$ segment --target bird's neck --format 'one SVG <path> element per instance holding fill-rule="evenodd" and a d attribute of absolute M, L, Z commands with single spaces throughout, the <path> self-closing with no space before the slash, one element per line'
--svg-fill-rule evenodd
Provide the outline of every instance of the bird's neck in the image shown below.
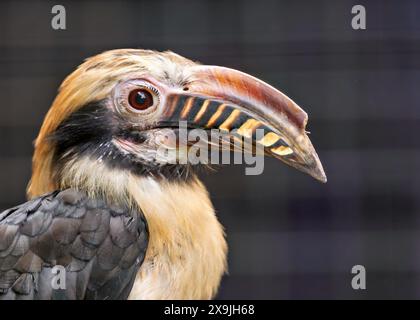
<path fill-rule="evenodd" d="M 150 241 L 145 261 L 138 275 L 130 299 L 210 299 L 215 295 L 226 266 L 226 244 L 223 230 L 215 215 L 214 210 L 204 186 L 196 179 L 187 183 L 163 183 L 149 178 L 143 179 L 131 178 L 128 188 L 129 192 L 141 208 L 145 215 L 149 225 Z"/>
<path fill-rule="evenodd" d="M 84 190 L 92 196 L 105 196 L 110 202 L 127 202 L 140 208 L 145 216 L 149 227 L 149 243 L 145 260 L 137 276 L 130 298 L 135 299 L 211 299 L 217 291 L 222 276 L 226 268 L 226 256 L 227 248 L 222 227 L 217 219 L 206 189 L 202 183 L 196 178 L 181 182 L 161 180 L 149 177 L 142 177 L 121 171 L 111 171 L 103 165 L 85 159 L 77 163 L 69 164 L 61 178 L 61 187 L 66 188 L 71 187 Z"/>

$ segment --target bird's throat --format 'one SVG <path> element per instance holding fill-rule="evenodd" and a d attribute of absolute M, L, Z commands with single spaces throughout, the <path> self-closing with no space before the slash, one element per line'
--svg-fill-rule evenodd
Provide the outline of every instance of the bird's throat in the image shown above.
<path fill-rule="evenodd" d="M 131 178 L 127 189 L 145 214 L 149 226 L 150 240 L 146 258 L 140 270 L 130 297 L 132 299 L 210 299 L 216 294 L 221 278 L 226 268 L 226 253 L 227 249 L 223 229 L 216 217 L 206 189 L 198 179 L 185 183 L 159 182 L 151 178 Z"/>

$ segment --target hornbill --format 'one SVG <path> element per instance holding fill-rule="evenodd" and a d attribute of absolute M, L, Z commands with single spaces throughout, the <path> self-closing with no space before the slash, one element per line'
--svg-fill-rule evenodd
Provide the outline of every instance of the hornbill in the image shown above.
<path fill-rule="evenodd" d="M 225 67 L 201 65 L 174 53 L 135 49 L 118 49 L 102 53 L 88 59 L 64 80 L 35 141 L 32 176 L 28 188 L 28 202 L 0 213 L 0 299 L 208 299 L 214 297 L 226 268 L 227 248 L 223 229 L 217 219 L 207 192 L 190 163 L 170 163 L 156 153 L 159 147 L 168 145 L 176 149 L 180 141 L 174 144 L 165 138 L 168 130 L 176 130 L 180 121 L 186 121 L 188 129 L 201 128 L 206 130 L 219 129 L 227 136 L 242 136 L 263 147 L 264 152 L 326 183 L 326 177 L 319 159 L 305 131 L 308 116 L 295 102 L 273 87 L 250 75 Z M 56 266 L 63 266 L 65 287 L 56 288 L 51 284 L 57 275 Z M 257 128 L 264 129 L 264 136 L 258 139 L 253 133 Z"/>

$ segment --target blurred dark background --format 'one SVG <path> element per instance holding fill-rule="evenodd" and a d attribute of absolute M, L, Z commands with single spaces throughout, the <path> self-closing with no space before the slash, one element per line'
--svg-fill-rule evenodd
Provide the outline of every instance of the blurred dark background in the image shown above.
<path fill-rule="evenodd" d="M 169 0 L 161 1 L 1 1 L 0 10 L 0 210 L 25 201 L 25 190 L 30 174 L 32 143 L 62 79 L 87 57 L 108 49 L 125 47 L 170 50 L 203 63 L 227 66 L 250 73 L 272 84 L 290 96 L 309 113 L 311 135 L 330 180 L 324 185 L 271 159 L 266 160 L 264 173 L 259 176 L 244 176 L 244 166 L 229 166 L 203 177 L 209 189 L 220 219 L 226 228 L 230 250 L 229 257 L 230 273 L 224 277 L 218 298 L 260 299 L 333 298 L 367 299 L 372 298 L 420 298 L 420 154 L 419 150 L 420 114 L 420 1 L 256 1 L 194 1 Z M 63 4 L 67 11 L 67 31 L 56 31 L 51 28 L 51 7 L 56 4 Z M 351 286 L 351 267 L 358 264 L 365 265 L 367 272 L 367 291 L 354 291 Z M 359 32 L 351 28 L 351 7 L 356 4 L 365 5 L 367 13 L 367 29 Z"/>

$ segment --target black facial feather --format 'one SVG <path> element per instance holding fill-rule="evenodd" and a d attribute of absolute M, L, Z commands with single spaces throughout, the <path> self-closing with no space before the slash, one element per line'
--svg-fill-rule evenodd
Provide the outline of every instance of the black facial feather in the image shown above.
<path fill-rule="evenodd" d="M 105 151 L 102 147 L 107 142 L 111 141 L 112 137 L 115 132 L 115 120 L 111 112 L 103 106 L 104 101 L 93 102 L 88 104 L 69 116 L 64 122 L 60 124 L 54 134 L 49 137 L 55 144 L 55 160 L 64 159 L 69 156 L 91 154 L 92 152 Z"/>
<path fill-rule="evenodd" d="M 105 106 L 105 101 L 96 101 L 85 105 L 66 119 L 49 138 L 55 145 L 54 162 L 58 175 L 66 162 L 78 157 L 87 156 L 96 161 L 101 161 L 110 168 L 115 168 L 129 170 L 138 175 L 147 176 L 147 175 L 170 180 L 187 180 L 192 177 L 191 166 L 187 165 L 168 164 L 164 165 L 142 161 L 133 155 L 121 152 L 112 142 L 112 138 L 121 138 L 139 144 L 144 142 L 146 138 L 141 132 L 131 129 L 124 120 L 116 115 Z"/>

